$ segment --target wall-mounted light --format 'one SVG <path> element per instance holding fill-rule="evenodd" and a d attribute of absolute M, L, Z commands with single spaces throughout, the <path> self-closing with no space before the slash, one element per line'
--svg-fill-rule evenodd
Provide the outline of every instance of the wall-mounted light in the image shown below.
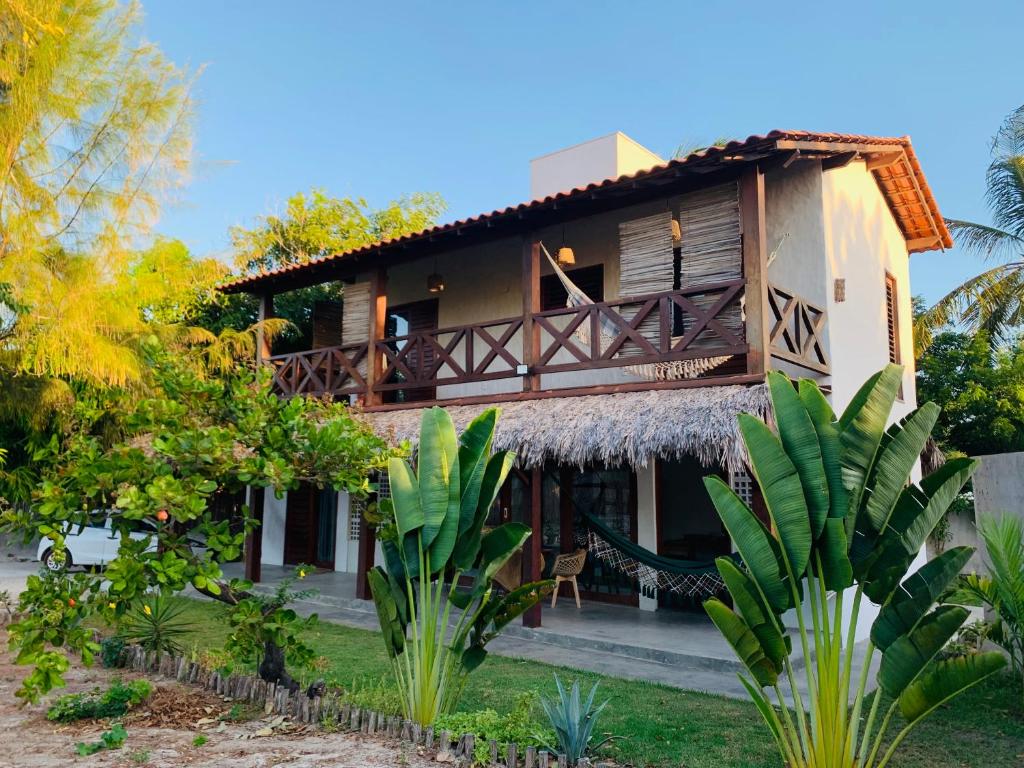
<path fill-rule="evenodd" d="M 682 238 L 680 222 L 676 219 L 672 217 L 671 222 L 671 237 L 674 246 L 678 246 L 681 242 Z"/>
<path fill-rule="evenodd" d="M 846 282 L 845 278 L 835 278 L 834 283 L 834 301 L 837 303 L 841 303 L 845 301 L 846 297 Z"/>

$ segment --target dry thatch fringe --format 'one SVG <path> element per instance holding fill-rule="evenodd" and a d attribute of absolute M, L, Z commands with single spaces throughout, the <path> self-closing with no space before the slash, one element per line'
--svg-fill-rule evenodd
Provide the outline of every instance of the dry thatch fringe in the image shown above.
<path fill-rule="evenodd" d="M 621 464 L 644 467 L 652 458 L 695 457 L 708 466 L 721 465 L 735 472 L 744 469 L 746 457 L 735 418 L 743 411 L 765 419 L 771 406 L 765 385 L 746 386 L 732 385 L 672 390 L 658 390 L 504 402 L 494 440 L 494 450 L 516 450 L 521 467 L 535 467 L 550 459 L 568 465 L 583 466 L 590 463 Z M 407 440 L 414 444 L 418 437 L 422 409 L 407 409 L 364 414 L 375 431 L 397 441 Z M 486 405 L 448 406 L 448 410 L 460 432 Z"/>
<path fill-rule="evenodd" d="M 932 437 L 929 437 L 921 454 L 921 466 L 923 475 L 928 476 L 943 466 L 946 462 L 946 457 L 939 445 Z"/>

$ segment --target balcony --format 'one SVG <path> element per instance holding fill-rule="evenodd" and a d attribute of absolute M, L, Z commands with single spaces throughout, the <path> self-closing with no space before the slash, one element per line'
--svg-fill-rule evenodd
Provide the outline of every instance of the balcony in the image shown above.
<path fill-rule="evenodd" d="M 488 382 L 499 382 L 497 393 L 509 396 L 528 388 L 527 379 L 533 378 L 537 389 L 639 389 L 751 381 L 746 361 L 748 350 L 743 279 L 699 286 L 402 335 L 366 342 L 273 356 L 265 360 L 273 369 L 274 388 L 280 395 L 355 396 L 381 408 L 404 402 L 447 401 L 497 392 Z M 768 339 L 771 356 L 823 375 L 829 366 L 821 342 L 825 311 L 786 291 L 769 285 Z M 367 374 L 372 347 L 378 373 L 371 384 Z"/>

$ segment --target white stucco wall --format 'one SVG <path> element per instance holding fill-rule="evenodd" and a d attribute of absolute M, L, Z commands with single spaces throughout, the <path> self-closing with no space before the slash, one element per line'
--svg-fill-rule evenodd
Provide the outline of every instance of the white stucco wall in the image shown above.
<path fill-rule="evenodd" d="M 659 156 L 621 132 L 616 132 L 543 155 L 530 161 L 530 199 L 540 199 L 592 183 L 647 169 L 665 162 Z"/>
<path fill-rule="evenodd" d="M 282 494 L 281 498 L 277 498 L 273 493 L 268 491 L 265 495 L 264 502 L 264 516 L 262 528 L 261 563 L 269 565 L 284 565 L 284 552 L 287 494 Z"/>
<path fill-rule="evenodd" d="M 885 296 L 885 276 L 887 272 L 895 277 L 899 304 L 900 356 L 905 369 L 903 380 L 903 400 L 897 403 L 893 416 L 900 418 L 916 407 L 909 260 L 906 242 L 872 175 L 859 160 L 845 167 L 822 174 L 822 198 L 825 232 L 825 259 L 829 288 L 836 277 L 846 280 L 846 299 L 838 303 L 830 289 L 827 296 L 829 342 L 832 352 L 832 402 L 837 411 L 843 409 L 863 382 L 888 363 L 888 339 Z"/>

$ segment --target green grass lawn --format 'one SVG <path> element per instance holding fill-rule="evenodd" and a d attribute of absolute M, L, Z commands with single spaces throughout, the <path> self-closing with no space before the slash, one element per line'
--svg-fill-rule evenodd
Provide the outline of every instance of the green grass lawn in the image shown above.
<path fill-rule="evenodd" d="M 758 712 L 747 702 L 581 671 L 569 671 L 538 662 L 492 656 L 470 678 L 460 709 L 471 710 L 489 707 L 501 712 L 511 709 L 519 692 L 533 690 L 547 694 L 554 692 L 552 673 L 558 671 L 563 678 L 579 678 L 585 686 L 600 680 L 600 696 L 611 700 L 602 717 L 600 729 L 623 737 L 606 754 L 621 763 L 639 766 L 679 766 L 687 768 L 778 768 L 782 765 Z M 1020 684 L 1007 676 L 984 683 L 935 713 L 905 741 L 893 764 L 899 768 L 1007 768 L 1024 766 L 1024 728 Z M 324 622 L 306 638 L 330 663 L 326 675 L 342 682 L 378 680 L 391 672 L 378 634 Z M 195 624 L 190 641 L 200 649 L 220 647 L 227 633 L 226 624 L 219 619 L 223 607 L 210 603 L 190 600 L 187 615 Z"/>

